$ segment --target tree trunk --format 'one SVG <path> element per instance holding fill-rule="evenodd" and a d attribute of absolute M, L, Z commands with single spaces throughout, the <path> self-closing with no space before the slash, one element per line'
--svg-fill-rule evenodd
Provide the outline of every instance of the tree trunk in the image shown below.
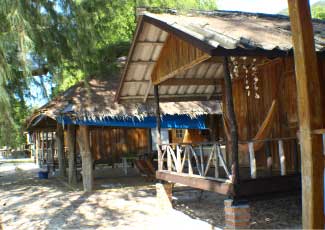
<path fill-rule="evenodd" d="M 82 169 L 83 187 L 85 192 L 91 192 L 93 189 L 93 162 L 92 157 L 89 140 L 89 130 L 87 126 L 80 126 L 77 138 L 82 159 Z"/>
<path fill-rule="evenodd" d="M 76 185 L 77 184 L 77 180 L 76 173 L 77 172 L 76 167 L 75 157 L 76 153 L 75 145 L 76 139 L 76 135 L 75 137 L 76 131 L 75 125 L 68 125 L 67 132 L 67 141 L 69 157 L 68 158 L 68 182 L 69 184 Z"/>
<path fill-rule="evenodd" d="M 56 135 L 56 141 L 58 157 L 59 169 L 59 174 L 62 178 L 63 177 L 66 175 L 65 165 L 64 156 L 64 135 L 63 128 L 61 124 L 57 124 Z"/>
<path fill-rule="evenodd" d="M 236 117 L 234 109 L 233 99 L 232 92 L 232 84 L 228 66 L 228 61 L 227 57 L 225 57 L 224 62 L 224 69 L 225 73 L 224 78 L 225 83 L 226 105 L 226 109 L 228 113 L 230 122 L 230 132 L 231 136 L 230 145 L 232 156 L 232 164 L 231 168 L 232 172 L 232 183 L 236 185 L 239 181 L 239 174 L 238 153 L 238 130 Z"/>

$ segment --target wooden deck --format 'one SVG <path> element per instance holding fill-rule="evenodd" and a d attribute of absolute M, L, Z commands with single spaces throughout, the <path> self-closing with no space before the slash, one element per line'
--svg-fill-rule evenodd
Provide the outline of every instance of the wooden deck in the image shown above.
<path fill-rule="evenodd" d="M 246 198 L 252 196 L 263 195 L 267 195 L 276 193 L 299 192 L 301 187 L 301 178 L 299 174 L 288 175 L 282 176 L 276 176 L 253 179 L 242 180 L 238 185 L 237 194 L 234 193 L 233 184 L 230 183 L 230 181 L 216 179 L 212 178 L 197 176 L 189 176 L 188 174 L 182 173 L 182 174 L 165 171 L 156 171 L 156 178 L 162 180 L 170 182 L 182 184 L 190 187 L 214 192 L 225 195 L 234 196 L 238 198 Z"/>

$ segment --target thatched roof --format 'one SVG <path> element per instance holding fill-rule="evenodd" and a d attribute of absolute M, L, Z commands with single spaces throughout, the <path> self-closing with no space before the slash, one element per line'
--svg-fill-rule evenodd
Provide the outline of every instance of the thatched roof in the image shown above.
<path fill-rule="evenodd" d="M 65 115 L 81 119 L 101 119 L 107 117 L 115 118 L 132 117 L 141 118 L 155 114 L 155 105 L 152 101 L 145 103 L 127 103 L 119 104 L 114 101 L 115 93 L 118 84 L 118 80 L 99 80 L 93 79 L 87 82 L 87 87 L 85 82 L 81 82 L 65 91 L 48 103 L 37 110 L 33 117 L 34 117 L 40 114 L 44 114 L 54 119 L 58 116 Z M 161 113 L 164 114 L 173 115 L 177 114 L 181 115 L 185 114 L 194 117 L 205 114 L 219 114 L 221 111 L 219 104 L 214 101 L 206 101 L 202 102 L 196 101 L 191 102 L 164 102 L 160 103 Z"/>

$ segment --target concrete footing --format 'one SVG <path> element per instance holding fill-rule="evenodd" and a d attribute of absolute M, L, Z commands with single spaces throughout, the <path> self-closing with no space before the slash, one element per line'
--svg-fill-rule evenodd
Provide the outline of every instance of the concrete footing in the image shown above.
<path fill-rule="evenodd" d="M 158 204 L 159 209 L 165 210 L 172 209 L 172 194 L 173 184 L 171 183 L 156 183 L 157 205 Z"/>
<path fill-rule="evenodd" d="M 228 229 L 249 229 L 250 227 L 250 222 L 251 216 L 250 211 L 250 207 L 247 203 L 243 203 L 237 204 L 232 201 L 234 200 L 229 199 L 224 201 L 225 211 L 225 228 Z"/>

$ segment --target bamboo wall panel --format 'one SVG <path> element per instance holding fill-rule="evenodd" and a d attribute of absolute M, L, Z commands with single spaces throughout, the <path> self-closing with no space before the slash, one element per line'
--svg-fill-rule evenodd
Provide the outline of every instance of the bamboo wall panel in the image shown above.
<path fill-rule="evenodd" d="M 273 138 L 296 137 L 298 126 L 298 122 L 296 98 L 297 97 L 294 70 L 294 64 L 292 58 L 279 58 L 271 60 L 255 57 L 259 60 L 257 64 L 257 75 L 258 80 L 257 84 L 258 90 L 254 91 L 252 75 L 248 75 L 250 95 L 248 95 L 247 85 L 245 77 L 241 76 L 233 79 L 233 92 L 235 112 L 238 124 L 239 138 L 240 141 L 248 141 L 253 139 L 257 133 L 267 115 L 273 101 L 276 100 L 277 105 L 271 131 L 266 138 Z M 284 150 L 286 158 L 286 167 L 289 171 L 294 169 L 293 146 L 290 142 L 284 142 Z M 257 167 L 266 167 L 266 149 L 264 145 L 260 150 L 255 153 L 256 159 Z M 280 169 L 279 161 L 277 143 L 270 144 L 273 161 L 273 168 Z M 249 155 L 241 152 L 239 158 L 241 166 L 249 166 Z M 255 98 L 255 92 L 259 95 L 259 99 Z"/>
<path fill-rule="evenodd" d="M 121 162 L 121 157 L 130 154 L 134 155 L 146 153 L 148 149 L 148 133 L 146 129 L 135 129 L 103 127 L 95 127 L 90 129 L 91 149 L 94 160 L 103 160 L 116 163 L 117 162 Z"/>
<path fill-rule="evenodd" d="M 151 76 L 152 81 L 154 84 L 158 84 L 180 72 L 185 70 L 211 57 L 206 53 L 195 47 L 189 43 L 181 39 L 174 35 L 170 34 L 168 37 L 160 54 L 158 61 L 157 61 Z"/>

